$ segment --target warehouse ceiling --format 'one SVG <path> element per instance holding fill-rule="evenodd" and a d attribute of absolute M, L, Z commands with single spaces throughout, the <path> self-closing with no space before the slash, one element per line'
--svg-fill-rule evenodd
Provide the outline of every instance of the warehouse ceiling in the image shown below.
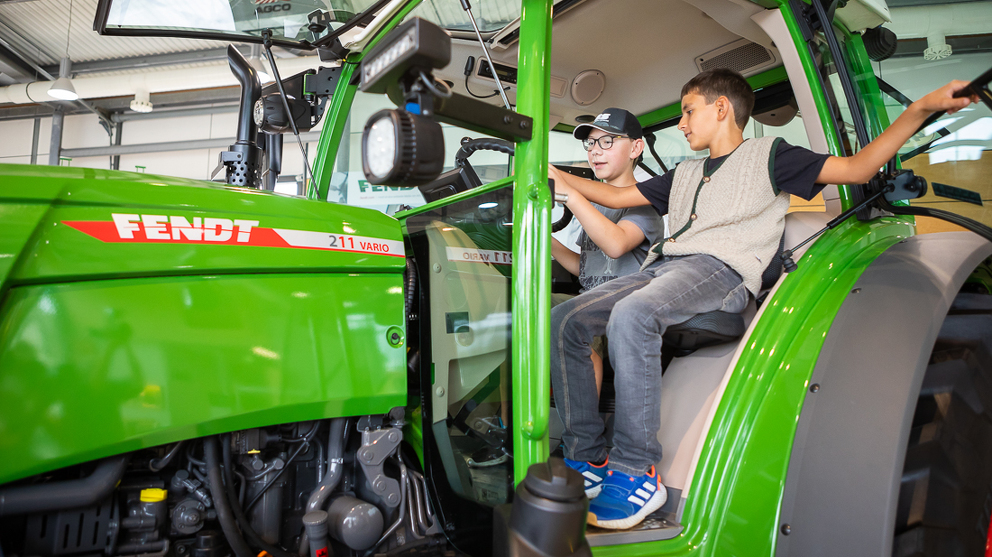
<path fill-rule="evenodd" d="M 0 0 L 0 86 L 53 79 L 58 76 L 60 58 L 67 56 L 72 59 L 72 76 L 123 75 L 223 64 L 226 59 L 225 42 L 187 39 L 100 36 L 92 28 L 98 0 Z M 184 90 L 180 81 L 172 91 L 151 94 L 156 110 L 181 107 L 231 105 L 239 99 L 237 86 L 204 88 L 193 85 Z M 417 13 L 450 29 L 471 29 L 458 0 L 428 0 L 417 9 Z M 514 19 L 519 13 L 519 0 L 477 0 L 474 4 L 475 14 L 483 28 Z M 116 97 L 61 104 L 70 113 L 81 113 L 96 109 L 106 113 L 126 111 L 131 97 Z M 32 105 L 0 105 L 0 120 L 49 115 L 59 102 L 47 101 Z M 969 7 L 990 1 L 956 2 L 949 0 L 888 0 L 893 12 L 935 9 L 938 4 L 962 4 Z M 970 51 L 992 51 L 990 29 L 984 33 L 963 33 L 966 38 L 948 36 L 948 43 Z M 900 55 L 915 55 L 926 46 L 925 38 L 912 37 L 900 42 Z M 308 53 L 274 49 L 277 58 L 291 58 Z M 247 57 L 250 53 L 250 46 L 239 47 Z"/>

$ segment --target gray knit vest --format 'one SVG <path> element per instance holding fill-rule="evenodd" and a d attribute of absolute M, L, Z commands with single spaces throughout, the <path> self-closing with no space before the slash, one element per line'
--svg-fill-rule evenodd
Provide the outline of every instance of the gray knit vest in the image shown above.
<path fill-rule="evenodd" d="M 784 218 L 790 204 L 790 195 L 774 188 L 772 161 L 777 138 L 765 137 L 745 141 L 716 168 L 711 168 L 708 176 L 704 174 L 704 159 L 687 160 L 679 164 L 675 171 L 669 202 L 669 238 L 655 245 L 642 266 L 642 271 L 660 255 L 669 256 L 704 254 L 716 257 L 740 274 L 747 289 L 755 295 L 760 291 L 762 274 L 778 248 L 784 229 Z"/>

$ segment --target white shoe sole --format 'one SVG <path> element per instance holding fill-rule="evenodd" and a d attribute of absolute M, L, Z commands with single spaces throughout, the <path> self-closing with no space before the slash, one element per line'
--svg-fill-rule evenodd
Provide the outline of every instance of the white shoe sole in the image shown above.
<path fill-rule="evenodd" d="M 667 491 L 664 486 L 659 486 L 659 488 L 639 511 L 633 515 L 624 519 L 608 520 L 598 520 L 596 516 L 591 511 L 588 515 L 588 524 L 596 527 L 607 529 L 626 529 L 634 527 L 645 519 L 649 515 L 662 507 L 667 500 Z"/>
<path fill-rule="evenodd" d="M 602 490 L 602 483 L 594 487 L 585 490 L 585 493 L 588 499 L 594 499 L 599 495 Z"/>

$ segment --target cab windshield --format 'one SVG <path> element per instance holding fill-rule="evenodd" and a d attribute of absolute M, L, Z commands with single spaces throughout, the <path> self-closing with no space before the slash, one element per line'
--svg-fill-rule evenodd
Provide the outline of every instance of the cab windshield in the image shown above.
<path fill-rule="evenodd" d="M 425 0 L 412 12 L 412 16 L 424 18 L 450 31 L 466 31 L 473 32 L 469 16 L 462 8 L 460 2 L 453 0 Z M 520 17 L 520 2 L 516 0 L 477 0 L 471 4 L 473 14 L 482 33 L 497 32 Z"/>
<path fill-rule="evenodd" d="M 376 5 L 377 0 L 100 0 L 95 23 L 98 32 L 109 35 L 163 36 L 258 42 L 264 30 L 271 30 L 274 44 L 306 48 L 331 34 Z M 317 25 L 311 25 L 313 12 L 318 12 Z"/>

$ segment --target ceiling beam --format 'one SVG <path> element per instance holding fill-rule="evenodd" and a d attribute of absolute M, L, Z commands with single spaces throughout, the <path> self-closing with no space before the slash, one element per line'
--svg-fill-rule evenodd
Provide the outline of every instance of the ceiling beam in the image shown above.
<path fill-rule="evenodd" d="M 72 72 L 74 76 L 92 73 L 152 68 L 185 64 L 223 61 L 227 60 L 227 47 L 194 51 L 138 56 L 134 57 L 73 63 Z M 244 56 L 249 57 L 250 47 L 246 45 L 235 45 Z M 45 66 L 45 71 L 57 73 L 59 69 L 58 65 Z"/>
<path fill-rule="evenodd" d="M 204 109 L 204 113 L 221 113 L 230 111 L 230 106 L 236 106 L 240 98 L 240 87 L 227 87 L 152 94 L 150 98 L 156 110 L 149 115 L 166 114 L 178 116 L 174 110 L 193 109 Z M 38 117 L 51 117 L 55 106 L 47 104 L 40 104 L 0 106 L 0 121 L 27 119 Z M 115 122 L 124 119 L 133 119 L 139 115 L 129 110 L 129 103 L 134 98 L 129 96 L 93 100 L 91 104 L 94 108 L 110 115 L 111 120 Z M 66 115 L 87 114 L 88 110 L 69 103 L 65 103 Z M 215 112 L 209 111 L 216 108 Z"/>

